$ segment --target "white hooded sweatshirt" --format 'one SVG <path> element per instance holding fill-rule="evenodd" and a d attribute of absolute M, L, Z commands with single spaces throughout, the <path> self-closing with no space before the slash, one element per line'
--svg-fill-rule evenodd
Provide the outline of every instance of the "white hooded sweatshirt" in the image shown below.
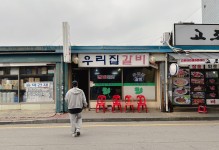
<path fill-rule="evenodd" d="M 85 95 L 83 91 L 83 90 L 80 89 L 76 87 L 73 87 L 73 88 L 69 90 L 66 94 L 65 99 L 67 101 L 68 105 L 68 109 L 72 109 L 79 108 L 87 107 L 87 104 Z"/>

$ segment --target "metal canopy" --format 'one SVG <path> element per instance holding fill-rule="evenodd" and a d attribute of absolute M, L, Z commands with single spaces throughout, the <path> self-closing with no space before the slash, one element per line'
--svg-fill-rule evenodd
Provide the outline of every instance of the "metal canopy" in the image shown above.
<path fill-rule="evenodd" d="M 169 53 L 169 55 L 173 57 L 173 58 L 177 60 L 180 59 L 219 59 L 219 53 L 192 53 L 186 54 L 182 53 L 184 54 L 178 53 Z"/>

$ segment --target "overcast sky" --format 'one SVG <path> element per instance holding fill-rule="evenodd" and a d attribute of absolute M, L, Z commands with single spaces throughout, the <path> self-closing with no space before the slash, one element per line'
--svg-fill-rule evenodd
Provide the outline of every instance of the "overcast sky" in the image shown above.
<path fill-rule="evenodd" d="M 120 46 L 131 45 L 135 46 L 142 45 L 161 45 L 162 35 L 163 33 L 172 31 L 174 23 L 183 22 L 190 22 L 201 23 L 201 0 L 0 0 L 0 46 L 39 46 L 62 45 L 62 22 L 66 21 L 70 24 L 71 45 L 85 46 L 94 45 L 122 45 Z"/>

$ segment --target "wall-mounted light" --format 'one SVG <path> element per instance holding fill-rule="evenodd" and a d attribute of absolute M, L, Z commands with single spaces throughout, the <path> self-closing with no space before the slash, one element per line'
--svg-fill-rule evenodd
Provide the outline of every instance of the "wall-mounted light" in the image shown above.
<path fill-rule="evenodd" d="M 99 75 L 100 74 L 98 69 L 96 69 L 94 74 L 97 75 Z"/>
<path fill-rule="evenodd" d="M 119 73 L 117 71 L 113 71 L 112 73 L 113 75 L 117 75 Z"/>
<path fill-rule="evenodd" d="M 149 61 L 151 64 L 155 64 L 156 60 L 154 56 L 150 56 Z"/>
<path fill-rule="evenodd" d="M 72 60 L 74 64 L 78 64 L 79 60 L 80 59 L 76 56 L 78 55 L 73 55 L 72 58 Z"/>
<path fill-rule="evenodd" d="M 169 68 L 170 75 L 172 75 L 173 76 L 178 74 L 179 68 L 178 64 L 174 63 L 172 63 Z"/>

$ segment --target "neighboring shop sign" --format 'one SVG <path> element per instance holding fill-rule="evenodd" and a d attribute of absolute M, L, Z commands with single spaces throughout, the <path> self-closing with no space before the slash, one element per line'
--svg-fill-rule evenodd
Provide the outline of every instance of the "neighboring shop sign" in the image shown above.
<path fill-rule="evenodd" d="M 189 68 L 192 69 L 205 69 L 203 68 L 208 69 L 219 69 L 219 64 L 206 64 L 204 65 L 189 65 Z"/>
<path fill-rule="evenodd" d="M 178 63 L 181 67 L 182 66 L 188 65 L 186 66 L 191 65 L 198 65 L 205 64 L 206 63 L 206 59 L 203 59 L 197 58 L 198 59 L 194 58 L 187 58 L 185 59 L 180 59 L 179 58 Z"/>
<path fill-rule="evenodd" d="M 139 66 L 137 67 L 144 66 L 149 66 L 149 54 L 80 54 L 78 55 L 79 59 L 79 67 L 130 67 Z"/>
<path fill-rule="evenodd" d="M 219 45 L 219 25 L 215 24 L 175 24 L 174 27 L 174 45 Z"/>
<path fill-rule="evenodd" d="M 219 65 L 217 64 L 206 64 L 205 67 L 205 69 L 219 69 Z"/>
<path fill-rule="evenodd" d="M 204 69 L 204 65 L 189 65 L 189 68 L 192 69 Z"/>
<path fill-rule="evenodd" d="M 177 61 L 180 67 L 181 66 L 189 66 L 190 69 L 204 69 L 204 65 L 206 69 L 215 69 L 219 68 L 219 66 L 218 59 L 208 59 L 192 58 L 186 58 L 184 59 L 180 59 Z"/>

